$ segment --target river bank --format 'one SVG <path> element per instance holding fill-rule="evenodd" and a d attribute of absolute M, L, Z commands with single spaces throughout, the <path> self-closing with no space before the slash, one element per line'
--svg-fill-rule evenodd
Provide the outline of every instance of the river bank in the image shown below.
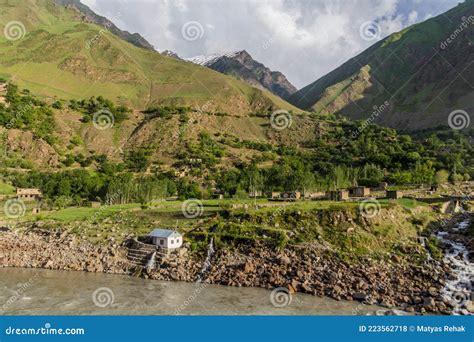
<path fill-rule="evenodd" d="M 116 245 L 100 246 L 81 240 L 76 236 L 65 231 L 50 231 L 33 227 L 19 231 L 4 231 L 0 233 L 0 264 L 5 267 L 40 268 L 55 270 L 68 270 L 131 275 L 158 280 L 194 282 L 200 278 L 205 283 L 242 287 L 259 287 L 268 289 L 286 288 L 289 293 L 300 292 L 317 296 L 326 296 L 337 300 L 358 301 L 368 304 L 376 304 L 389 308 L 396 308 L 411 312 L 450 314 L 454 307 L 452 302 L 443 291 L 450 273 L 449 264 L 427 260 L 421 265 L 414 265 L 406 262 L 395 255 L 389 260 L 378 260 L 367 258 L 355 261 L 340 260 L 334 253 L 310 246 L 291 246 L 279 251 L 269 244 L 240 245 L 230 249 L 218 249 L 212 257 L 212 261 L 208 266 L 203 255 L 193 252 L 189 245 L 156 260 L 158 266 L 154 269 L 146 269 L 131 264 L 127 259 L 127 251 L 125 247 Z"/>
<path fill-rule="evenodd" d="M 355 315 L 377 314 L 382 308 L 376 306 L 362 305 L 356 302 L 338 301 L 325 297 L 318 297 L 299 293 L 293 294 L 291 302 L 285 306 L 276 307 L 272 304 L 270 291 L 259 288 L 240 288 L 201 283 L 173 282 L 147 279 L 114 274 L 17 268 L 0 268 L 0 315 L 7 315 Z"/>

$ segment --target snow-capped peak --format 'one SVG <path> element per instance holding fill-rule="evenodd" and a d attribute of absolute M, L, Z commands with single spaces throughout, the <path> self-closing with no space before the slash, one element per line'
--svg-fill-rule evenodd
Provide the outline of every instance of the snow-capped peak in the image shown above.
<path fill-rule="evenodd" d="M 219 59 L 223 57 L 227 57 L 231 58 L 234 57 L 242 52 L 242 50 L 238 51 L 234 51 L 229 53 L 221 54 L 201 55 L 189 58 L 185 58 L 184 60 L 200 65 L 205 66 L 209 65 L 215 62 Z"/>

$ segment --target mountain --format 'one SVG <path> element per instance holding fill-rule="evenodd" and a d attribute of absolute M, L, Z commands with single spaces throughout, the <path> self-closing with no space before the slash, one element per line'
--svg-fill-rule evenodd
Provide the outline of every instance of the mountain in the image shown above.
<path fill-rule="evenodd" d="M 190 63 L 163 56 L 154 50 L 138 47 L 78 14 L 75 8 L 59 5 L 53 0 L 24 0 L 13 2 L 0 2 L 0 20 L 2 30 L 21 33 L 18 37 L 1 35 L 0 40 L 0 76 L 12 80 L 21 87 L 27 88 L 38 95 L 60 99 L 79 99 L 101 95 L 117 103 L 141 109 L 154 105 L 163 105 L 167 104 L 198 107 L 205 107 L 208 112 L 224 112 L 241 115 L 247 115 L 254 112 L 271 111 L 278 109 L 294 110 L 298 109 L 269 92 L 254 88 L 239 80 Z"/>
<path fill-rule="evenodd" d="M 167 57 L 171 57 L 179 60 L 182 60 L 182 58 L 180 58 L 178 54 L 170 50 L 163 50 L 165 51 L 161 52 L 162 55 Z"/>
<path fill-rule="evenodd" d="M 244 82 L 202 66 L 162 55 L 156 51 L 136 46 L 78 14 L 76 9 L 58 4 L 53 0 L 12 0 L 0 3 L 0 32 L 6 32 L 0 36 L 0 158 L 1 166 L 30 168 L 34 165 L 40 168 L 54 168 L 69 165 L 74 156 L 89 158 L 102 154 L 113 160 L 123 160 L 125 153 L 142 149 L 148 151 L 157 168 L 172 169 L 177 160 L 184 160 L 183 153 L 204 153 L 194 146 L 203 132 L 225 139 L 238 139 L 261 142 L 266 141 L 276 134 L 270 125 L 269 114 L 279 109 L 293 112 L 295 116 L 303 112 L 267 90 L 257 89 Z M 114 129 L 98 130 L 93 124 L 91 114 L 97 113 L 98 97 L 109 99 L 116 107 L 125 106 L 131 109 L 125 119 L 116 117 Z M 240 162 L 252 157 L 256 151 L 230 147 L 221 165 L 231 167 L 233 161 Z M 14 116 L 16 109 L 9 101 L 5 81 L 17 85 L 19 97 L 26 103 L 42 103 L 37 106 L 18 104 L 18 118 Z M 34 94 L 34 101 L 25 94 Z"/>
<path fill-rule="evenodd" d="M 364 184 L 378 184 L 389 171 L 392 183 L 431 183 L 424 176 L 441 169 L 451 170 L 453 180 L 468 179 L 473 176 L 472 146 L 462 132 L 448 130 L 442 135 L 427 136 L 422 143 L 394 131 L 330 115 L 318 115 L 301 111 L 268 91 L 252 87 L 247 83 L 199 65 L 165 56 L 155 51 L 137 47 L 100 26 L 83 20 L 73 8 L 61 6 L 52 0 L 12 0 L 0 3 L 0 56 L 0 177 L 12 171 L 25 179 L 47 179 L 33 171 L 58 173 L 80 169 L 100 181 L 95 171 L 110 175 L 119 175 L 124 169 L 134 173 L 127 176 L 156 174 L 182 178 L 178 185 L 193 195 L 197 185 L 210 191 L 219 181 L 232 186 L 232 194 L 260 181 L 254 174 L 254 167 L 262 169 L 268 189 L 292 190 L 317 182 L 326 188 L 349 186 L 356 174 Z"/>
<path fill-rule="evenodd" d="M 469 0 L 439 16 L 397 32 L 380 41 L 320 79 L 300 90 L 288 100 L 298 107 L 319 112 L 337 113 L 355 119 L 371 119 L 379 124 L 408 131 L 418 129 L 449 125 L 448 116 L 453 110 L 462 110 L 468 113 L 474 113 L 474 0 Z M 470 120 L 463 113 L 465 122 Z"/>
<path fill-rule="evenodd" d="M 287 79 L 281 72 L 271 70 L 261 63 L 255 61 L 247 51 L 243 50 L 224 54 L 218 54 L 198 56 L 185 59 L 191 62 L 202 65 L 227 75 L 231 75 L 237 78 L 245 81 L 253 86 L 268 90 L 284 99 L 288 99 L 297 90 Z"/>
<path fill-rule="evenodd" d="M 121 30 L 114 24 L 108 19 L 104 17 L 97 14 L 93 11 L 87 6 L 81 3 L 80 0 L 55 0 L 59 5 L 66 6 L 73 9 L 77 11 L 80 16 L 82 21 L 96 24 L 105 28 L 112 33 L 138 47 L 145 48 L 145 49 L 154 50 L 154 47 L 144 38 L 139 34 Z M 116 15 L 120 16 L 123 14 L 118 14 Z"/>

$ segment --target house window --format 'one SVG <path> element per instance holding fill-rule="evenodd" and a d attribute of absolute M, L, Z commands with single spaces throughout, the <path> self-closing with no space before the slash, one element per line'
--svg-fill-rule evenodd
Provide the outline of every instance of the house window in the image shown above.
<path fill-rule="evenodd" d="M 171 240 L 171 244 L 174 244 L 174 240 Z"/>
<path fill-rule="evenodd" d="M 160 245 L 164 245 L 164 240 L 161 239 L 160 241 Z"/>
<path fill-rule="evenodd" d="M 179 243 L 179 238 L 177 238 L 176 241 L 176 243 Z"/>

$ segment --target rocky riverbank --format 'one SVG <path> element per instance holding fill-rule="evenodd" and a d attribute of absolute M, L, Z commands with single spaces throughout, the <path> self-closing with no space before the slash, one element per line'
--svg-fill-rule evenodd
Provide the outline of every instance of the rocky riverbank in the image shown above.
<path fill-rule="evenodd" d="M 355 300 L 370 304 L 377 304 L 390 308 L 400 308 L 409 312 L 429 312 L 449 314 L 452 308 L 449 301 L 443 299 L 440 291 L 445 285 L 445 275 L 450 271 L 442 265 L 428 262 L 421 266 L 414 266 L 395 257 L 387 261 L 367 259 L 348 262 L 342 261 L 334 254 L 310 248 L 287 248 L 279 253 L 265 243 L 233 250 L 219 250 L 214 256 L 212 265 L 203 277 L 203 282 L 232 286 L 261 287 L 269 289 L 284 287 L 290 292 L 300 292 L 320 296 L 326 296 L 339 300 Z M 142 273 L 147 277 L 157 279 L 191 281 L 196 278 L 200 264 L 194 264 L 195 268 L 189 268 L 188 258 L 189 250 L 183 249 L 180 254 L 173 254 L 162 261 L 160 269 Z"/>
<path fill-rule="evenodd" d="M 130 270 L 126 258 L 126 252 L 124 248 L 116 246 L 98 246 L 79 239 L 73 234 L 71 234 L 66 231 L 51 231 L 40 229 L 34 229 L 34 224 L 32 229 L 18 231 L 14 231 L 7 229 L 0 230 L 0 267 L 9 267 L 42 268 L 46 269 L 113 273 L 128 274 Z"/>
<path fill-rule="evenodd" d="M 127 274 L 154 279 L 193 282 L 200 278 L 206 283 L 234 286 L 260 287 L 270 289 L 284 286 L 290 292 L 301 292 L 319 296 L 326 296 L 340 300 L 354 300 L 372 304 L 377 304 L 390 308 L 400 308 L 409 312 L 421 312 L 449 314 L 453 308 L 451 301 L 442 296 L 441 290 L 445 287 L 450 270 L 447 265 L 431 260 L 417 266 L 394 254 L 389 259 L 379 260 L 365 258 L 358 260 L 344 261 L 333 252 L 312 246 L 289 246 L 279 252 L 271 243 L 257 242 L 253 244 L 240 244 L 231 248 L 217 249 L 208 267 L 204 267 L 206 254 L 191 251 L 189 244 L 184 247 L 158 259 L 156 268 L 148 270 L 130 263 L 127 259 L 127 250 L 125 246 L 91 244 L 66 231 L 51 231 L 35 227 L 15 231 L 5 230 L 0 232 L 0 265 L 4 267 L 19 267 Z M 206 268 L 205 274 L 200 273 Z"/>

